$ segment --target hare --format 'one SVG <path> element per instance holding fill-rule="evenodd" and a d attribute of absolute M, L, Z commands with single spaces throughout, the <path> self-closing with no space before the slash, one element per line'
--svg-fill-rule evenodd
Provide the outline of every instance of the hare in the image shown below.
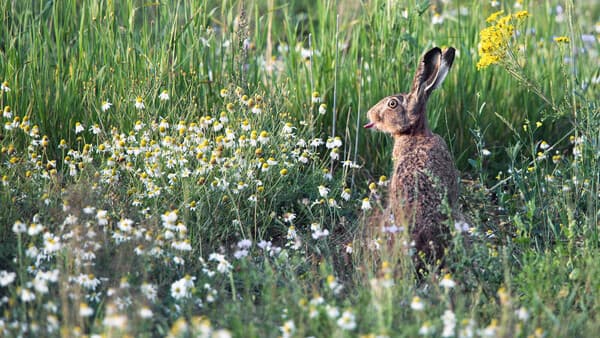
<path fill-rule="evenodd" d="M 441 85 L 452 65 L 456 49 L 451 47 L 443 51 L 437 46 L 427 52 L 419 62 L 410 92 L 388 96 L 380 101 L 367 112 L 369 123 L 363 126 L 391 134 L 394 139 L 393 157 L 394 167 L 389 188 L 388 205 L 385 213 L 397 222 L 405 221 L 410 231 L 410 235 L 420 256 L 425 262 L 418 258 L 415 264 L 418 269 L 422 268 L 424 263 L 432 264 L 437 260 L 441 260 L 449 241 L 450 230 L 447 224 L 448 207 L 443 207 L 446 200 L 454 218 L 461 218 L 456 208 L 458 196 L 458 173 L 446 143 L 439 135 L 433 133 L 428 126 L 426 115 L 426 103 L 432 91 Z"/>

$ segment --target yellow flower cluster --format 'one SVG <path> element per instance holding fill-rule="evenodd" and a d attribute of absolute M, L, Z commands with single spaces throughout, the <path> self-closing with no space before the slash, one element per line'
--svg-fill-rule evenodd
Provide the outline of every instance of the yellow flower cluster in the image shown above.
<path fill-rule="evenodd" d="M 480 30 L 480 42 L 478 50 L 480 58 L 476 66 L 478 70 L 485 68 L 491 65 L 500 63 L 506 55 L 510 39 L 513 35 L 515 30 L 515 25 L 520 23 L 530 15 L 527 11 L 521 11 L 514 14 L 508 14 L 503 16 L 504 11 L 499 11 L 490 15 L 486 20 L 486 22 L 493 25 Z"/>

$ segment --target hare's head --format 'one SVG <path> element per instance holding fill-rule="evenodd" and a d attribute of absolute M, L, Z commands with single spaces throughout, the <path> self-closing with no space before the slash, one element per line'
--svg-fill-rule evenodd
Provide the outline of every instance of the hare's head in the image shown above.
<path fill-rule="evenodd" d="M 374 127 L 379 130 L 385 132 L 395 135 L 418 134 L 425 134 L 430 133 L 427 123 L 425 112 L 425 107 L 429 96 L 433 90 L 439 87 L 445 78 L 454 60 L 455 49 L 451 47 L 443 51 L 440 48 L 436 47 L 427 52 L 420 61 L 415 74 L 411 91 L 407 93 L 392 95 L 383 99 L 370 109 L 367 114 L 370 122 L 363 127 L 368 128 Z"/>

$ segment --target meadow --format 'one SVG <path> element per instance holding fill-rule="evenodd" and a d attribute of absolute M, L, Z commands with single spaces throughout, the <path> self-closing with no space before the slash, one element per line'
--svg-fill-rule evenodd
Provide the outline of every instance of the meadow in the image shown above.
<path fill-rule="evenodd" d="M 588 337 L 600 333 L 600 4 L 595 1 L 516 0 L 500 1 L 417 0 L 329 1 L 142 1 L 134 0 L 30 1 L 6 0 L 0 3 L 0 337 L 418 337 Z M 428 102 L 429 125 L 447 141 L 461 174 L 461 206 L 471 223 L 466 228 L 449 222 L 453 244 L 447 251 L 443 268 L 433 264 L 419 277 L 412 264 L 415 251 L 404 227 L 380 227 L 371 220 L 385 206 L 391 161 L 391 137 L 363 129 L 368 109 L 386 95 L 408 91 L 419 57 L 433 46 L 456 47 L 457 55 L 448 77 Z"/>

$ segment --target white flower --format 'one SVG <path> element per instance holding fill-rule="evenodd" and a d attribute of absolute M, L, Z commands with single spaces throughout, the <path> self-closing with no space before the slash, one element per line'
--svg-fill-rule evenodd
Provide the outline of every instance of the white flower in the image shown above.
<path fill-rule="evenodd" d="M 101 129 L 99 125 L 97 124 L 92 125 L 89 129 L 94 135 L 96 135 L 100 134 L 102 130 Z"/>
<path fill-rule="evenodd" d="M 175 224 L 177 220 L 178 216 L 176 211 L 168 211 L 161 215 L 161 219 L 163 222 L 163 226 L 167 228 L 167 229 L 175 227 Z"/>
<path fill-rule="evenodd" d="M 122 231 L 126 233 L 130 232 L 133 228 L 132 229 L 133 221 L 130 219 L 121 219 L 118 223 L 118 228 Z"/>
<path fill-rule="evenodd" d="M 529 313 L 526 308 L 522 307 L 521 307 L 515 311 L 515 313 L 518 319 L 524 322 L 528 320 L 529 316 Z"/>
<path fill-rule="evenodd" d="M 194 286 L 195 277 L 186 276 L 181 279 L 172 283 L 171 288 L 171 296 L 177 300 L 191 297 L 191 290 Z"/>
<path fill-rule="evenodd" d="M 225 259 L 224 255 L 216 253 L 211 253 L 209 256 L 209 260 L 218 262 L 217 271 L 221 272 L 222 273 L 226 273 L 230 271 L 232 267 L 230 263 Z"/>
<path fill-rule="evenodd" d="M 78 284 L 91 291 L 95 291 L 95 290 L 100 283 L 100 280 L 97 278 L 92 274 L 81 274 L 75 278 L 75 280 Z"/>
<path fill-rule="evenodd" d="M 26 224 L 20 221 L 15 221 L 14 225 L 13 223 L 12 231 L 17 234 L 23 233 L 27 231 Z"/>
<path fill-rule="evenodd" d="M 326 187 L 322 185 L 318 186 L 319 193 L 321 197 L 326 198 L 330 190 Z"/>
<path fill-rule="evenodd" d="M 323 140 L 320 138 L 316 138 L 314 139 L 310 142 L 310 146 L 313 147 L 318 147 L 323 144 L 324 144 Z"/>
<path fill-rule="evenodd" d="M 337 307 L 327 304 L 325 307 L 325 311 L 328 317 L 332 319 L 334 319 L 338 317 L 339 315 L 339 310 Z"/>
<path fill-rule="evenodd" d="M 231 332 L 225 329 L 218 329 L 220 330 L 215 330 L 212 334 L 211 338 L 231 338 L 232 336 Z"/>
<path fill-rule="evenodd" d="M 450 274 L 446 274 L 443 278 L 441 282 L 440 281 L 440 286 L 446 289 L 450 289 L 455 287 L 456 285 L 456 284 L 452 279 Z"/>
<path fill-rule="evenodd" d="M 175 249 L 183 251 L 191 251 L 192 249 L 191 245 L 189 241 L 190 240 L 185 240 L 181 241 L 174 241 L 171 246 Z"/>
<path fill-rule="evenodd" d="M 433 333 L 435 331 L 435 327 L 431 325 L 431 323 L 427 321 L 421 326 L 421 327 L 418 332 L 421 335 L 429 335 Z"/>
<path fill-rule="evenodd" d="M 96 218 L 98 222 L 98 225 L 107 225 L 108 223 L 107 211 L 105 210 L 98 210 L 96 214 Z"/>
<path fill-rule="evenodd" d="M 81 302 L 79 308 L 79 315 L 82 317 L 88 317 L 92 315 L 94 311 L 93 310 L 87 303 L 85 303 Z"/>
<path fill-rule="evenodd" d="M 147 283 L 143 283 L 140 288 L 142 293 L 146 298 L 152 302 L 156 301 L 157 295 L 157 289 L 155 285 Z"/>
<path fill-rule="evenodd" d="M 75 129 L 75 134 L 78 134 L 84 131 L 85 129 L 85 128 L 80 122 L 76 122 Z"/>
<path fill-rule="evenodd" d="M 14 281 L 16 277 L 16 273 L 14 272 L 7 272 L 6 270 L 2 270 L 1 272 L 0 270 L 0 286 L 4 287 L 14 282 Z"/>
<path fill-rule="evenodd" d="M 340 197 L 346 201 L 348 201 L 351 197 L 351 190 L 349 188 L 345 188 L 342 192 Z"/>
<path fill-rule="evenodd" d="M 342 315 L 337 321 L 338 326 L 344 330 L 354 330 L 356 327 L 355 317 L 353 313 L 351 311 L 347 310 L 342 313 Z"/>
<path fill-rule="evenodd" d="M 341 147 L 343 143 L 342 142 L 341 138 L 338 136 L 334 137 L 336 138 L 329 138 L 326 143 L 326 147 L 329 149 L 337 148 Z"/>
<path fill-rule="evenodd" d="M 19 295 L 22 301 L 26 303 L 34 300 L 35 298 L 35 293 L 34 293 L 30 290 L 27 288 L 22 288 L 19 293 Z"/>
<path fill-rule="evenodd" d="M 329 231 L 327 229 L 321 230 L 320 229 L 318 230 L 313 232 L 312 235 L 313 239 L 317 240 L 321 238 L 325 237 L 329 235 Z"/>
<path fill-rule="evenodd" d="M 162 101 L 167 101 L 171 98 L 170 97 L 167 90 L 163 90 L 159 95 L 159 99 Z"/>
<path fill-rule="evenodd" d="M 370 210 L 372 208 L 370 202 L 370 201 L 368 197 L 367 197 L 362 200 L 361 209 L 367 211 L 365 210 Z"/>
<path fill-rule="evenodd" d="M 114 328 L 123 329 L 126 327 L 127 323 L 127 318 L 125 315 L 121 315 L 113 313 L 114 314 L 107 315 L 102 322 L 105 326 Z"/>
<path fill-rule="evenodd" d="M 112 102 L 111 104 L 108 100 L 104 100 L 103 102 L 102 100 L 101 109 L 104 113 L 105 112 L 112 106 Z"/>
<path fill-rule="evenodd" d="M 9 92 L 12 90 L 9 88 L 9 84 L 8 81 L 3 81 L 0 85 L 0 90 L 5 92 Z"/>
<path fill-rule="evenodd" d="M 61 247 L 60 238 L 50 233 L 45 233 L 44 236 L 44 249 L 47 254 L 49 254 L 58 251 Z"/>
<path fill-rule="evenodd" d="M 297 234 L 295 227 L 295 226 L 292 225 L 288 227 L 287 235 L 287 239 L 290 240 L 294 240 L 296 238 Z"/>
<path fill-rule="evenodd" d="M 484 148 L 484 149 L 481 150 L 481 152 L 482 156 L 486 156 L 486 157 L 491 155 L 491 152 L 489 150 Z"/>
<path fill-rule="evenodd" d="M 143 319 L 148 319 L 153 317 L 153 313 L 151 309 L 145 306 L 138 311 L 139 316 Z"/>
<path fill-rule="evenodd" d="M 282 217 L 284 222 L 288 223 L 292 223 L 295 218 L 296 218 L 296 214 L 287 212 L 288 213 L 284 213 Z"/>
<path fill-rule="evenodd" d="M 145 105 L 142 97 L 141 96 L 137 96 L 139 97 L 136 97 L 134 107 L 140 110 L 145 108 Z"/>
<path fill-rule="evenodd" d="M 411 309 L 412 309 L 415 311 L 421 311 L 423 310 L 425 306 L 423 302 L 421 301 L 420 297 L 416 296 L 415 297 L 414 296 L 410 305 Z"/>
<path fill-rule="evenodd" d="M 12 112 L 10 106 L 5 106 L 2 114 L 4 118 L 11 119 L 12 117 Z"/>
<path fill-rule="evenodd" d="M 443 322 L 444 325 L 441 337 L 451 337 L 455 335 L 456 317 L 453 311 L 452 311 L 448 309 L 444 313 L 441 318 Z"/>
<path fill-rule="evenodd" d="M 318 109 L 319 114 L 324 115 L 326 114 L 327 110 L 326 111 L 327 107 L 326 104 L 321 104 Z"/>
<path fill-rule="evenodd" d="M 352 243 L 349 243 L 345 245 L 345 252 L 348 254 L 352 254 L 353 252 L 353 250 Z"/>
<path fill-rule="evenodd" d="M 438 13 L 434 13 L 432 17 L 432 24 L 435 25 L 439 25 L 443 23 L 444 21 L 444 17 Z"/>
<path fill-rule="evenodd" d="M 294 332 L 295 332 L 295 325 L 293 321 L 291 320 L 287 320 L 280 328 L 280 330 L 282 334 L 282 338 L 287 338 L 292 337 Z"/>

